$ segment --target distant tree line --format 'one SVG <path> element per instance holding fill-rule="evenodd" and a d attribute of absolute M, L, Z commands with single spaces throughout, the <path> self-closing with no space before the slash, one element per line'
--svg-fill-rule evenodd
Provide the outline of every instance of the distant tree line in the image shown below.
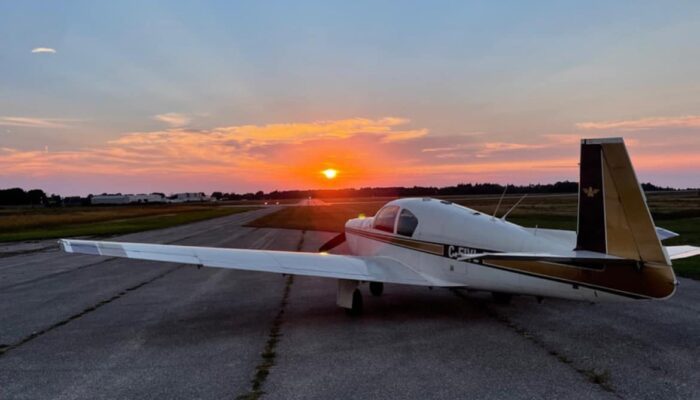
<path fill-rule="evenodd" d="M 268 193 L 261 191 L 242 194 L 235 193 L 213 192 L 211 197 L 220 200 L 269 200 L 296 199 L 312 197 L 317 198 L 345 198 L 368 197 L 411 197 L 465 195 L 478 195 L 501 194 L 506 189 L 504 185 L 492 183 L 463 183 L 458 185 L 442 187 L 424 186 L 402 187 L 369 187 L 354 189 L 292 190 L 280 191 L 276 190 Z M 579 183 L 570 181 L 562 181 L 550 184 L 508 185 L 507 193 L 514 194 L 537 193 L 577 193 Z M 650 183 L 643 183 L 642 186 L 644 191 L 673 191 L 678 189 L 674 188 L 657 186 Z"/>
<path fill-rule="evenodd" d="M 494 195 L 503 193 L 505 186 L 500 184 L 490 183 L 463 183 L 458 185 L 442 187 L 424 186 L 402 187 L 369 187 L 353 189 L 293 190 L 265 192 L 261 191 L 240 194 L 232 192 L 228 193 L 217 191 L 212 193 L 211 198 L 218 200 L 269 200 L 298 199 L 311 197 L 318 198 L 392 197 L 412 197 L 435 196 L 468 195 Z M 63 197 L 56 195 L 47 196 L 43 190 L 37 189 L 26 191 L 20 188 L 0 189 L 0 206 L 15 205 L 40 206 L 66 206 L 89 205 L 92 194 L 86 197 L 71 196 Z M 507 193 L 512 194 L 539 193 L 576 193 L 578 189 L 578 182 L 561 181 L 550 184 L 507 185 Z M 644 191 L 674 191 L 679 189 L 668 187 L 662 187 L 647 183 L 641 183 Z"/>
<path fill-rule="evenodd" d="M 0 205 L 47 205 L 48 199 L 44 191 L 40 189 L 34 189 L 27 191 L 20 188 L 11 188 L 7 189 L 0 189 Z"/>

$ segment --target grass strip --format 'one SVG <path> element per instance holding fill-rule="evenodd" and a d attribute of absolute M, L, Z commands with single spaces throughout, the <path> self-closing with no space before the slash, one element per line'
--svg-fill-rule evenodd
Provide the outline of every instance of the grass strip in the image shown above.
<path fill-rule="evenodd" d="M 65 237 L 88 236 L 108 236 L 125 234 L 149 230 L 160 229 L 234 214 L 254 210 L 255 207 L 246 208 L 226 207 L 191 208 L 183 208 L 175 210 L 167 210 L 159 214 L 129 217 L 129 210 L 110 213 L 112 219 L 101 219 L 97 221 L 81 222 L 74 222 L 70 219 L 62 219 L 60 223 L 51 224 L 41 227 L 18 228 L 0 231 L 0 242 L 36 240 Z"/>

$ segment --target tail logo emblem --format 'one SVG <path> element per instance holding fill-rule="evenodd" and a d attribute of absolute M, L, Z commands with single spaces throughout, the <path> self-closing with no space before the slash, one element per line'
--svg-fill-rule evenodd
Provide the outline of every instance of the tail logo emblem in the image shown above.
<path fill-rule="evenodd" d="M 589 197 L 594 197 L 600 190 L 590 186 L 587 188 L 583 188 L 583 192 Z"/>

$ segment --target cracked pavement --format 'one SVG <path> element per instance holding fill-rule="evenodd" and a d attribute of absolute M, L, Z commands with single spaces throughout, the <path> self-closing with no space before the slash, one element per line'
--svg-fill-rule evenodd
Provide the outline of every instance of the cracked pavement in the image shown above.
<path fill-rule="evenodd" d="M 335 305 L 335 280 L 295 276 L 281 314 L 280 309 L 286 281 L 281 275 L 207 268 L 60 253 L 50 241 L 2 246 L 0 257 L 0 399 L 232 398 L 248 394 L 274 325 L 280 332 L 258 396 L 265 399 L 324 398 L 514 398 L 686 399 L 700 397 L 700 282 L 683 279 L 674 298 L 664 302 L 597 304 L 548 299 L 539 305 L 534 298 L 518 297 L 508 307 L 491 303 L 487 294 L 387 284 L 382 297 L 372 297 L 364 286 L 365 312 L 360 318 L 351 318 Z M 275 209 L 271 208 L 155 231 L 127 235 L 109 240 L 266 249 L 314 251 L 334 233 L 248 228 L 241 225 Z"/>

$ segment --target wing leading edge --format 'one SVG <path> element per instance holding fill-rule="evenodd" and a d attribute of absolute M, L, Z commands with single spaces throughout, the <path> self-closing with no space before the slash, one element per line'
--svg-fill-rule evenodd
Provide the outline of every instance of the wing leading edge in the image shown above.
<path fill-rule="evenodd" d="M 172 262 L 212 267 L 321 277 L 363 281 L 446 287 L 460 285 L 426 276 L 393 259 L 385 257 L 362 257 L 314 253 L 261 250 L 236 249 L 167 245 L 62 239 L 58 242 L 66 253 L 76 253 L 156 261 Z"/>

